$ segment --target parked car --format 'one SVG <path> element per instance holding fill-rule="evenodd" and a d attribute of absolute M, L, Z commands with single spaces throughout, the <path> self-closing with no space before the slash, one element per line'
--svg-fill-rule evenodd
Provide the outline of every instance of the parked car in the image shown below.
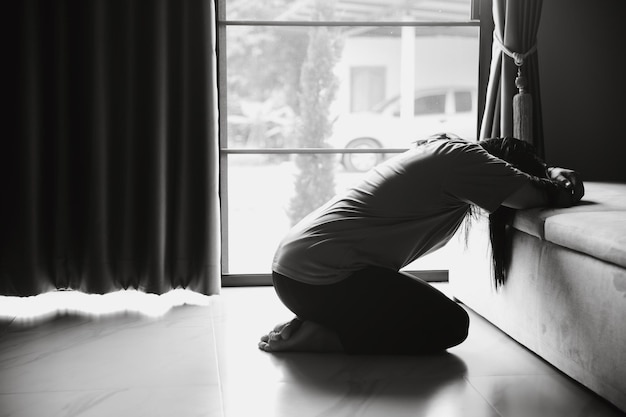
<path fill-rule="evenodd" d="M 398 95 L 383 102 L 366 112 L 352 113 L 339 116 L 333 124 L 333 133 L 327 143 L 333 148 L 362 149 L 400 148 L 405 150 L 415 141 L 444 133 L 451 137 L 460 137 L 475 141 L 477 127 L 476 98 L 476 89 L 468 87 L 449 87 L 443 88 L 417 91 L 414 96 L 414 117 L 406 119 L 400 117 L 401 100 Z M 342 162 L 346 169 L 353 171 L 367 171 L 385 158 L 385 154 L 357 153 L 349 153 L 342 156 Z"/>

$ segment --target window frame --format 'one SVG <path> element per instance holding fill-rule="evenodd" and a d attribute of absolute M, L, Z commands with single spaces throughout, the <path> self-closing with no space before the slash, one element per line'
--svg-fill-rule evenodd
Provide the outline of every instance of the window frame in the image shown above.
<path fill-rule="evenodd" d="M 484 40 L 485 29 L 489 30 L 489 35 L 493 29 L 493 22 L 489 21 L 485 26 L 481 17 L 481 10 L 491 10 L 491 0 L 470 0 L 470 12 L 467 21 L 304 21 L 230 20 L 226 19 L 226 0 L 216 0 L 216 39 L 218 86 L 218 109 L 227 109 L 227 95 L 225 94 L 227 82 L 226 55 L 226 31 L 228 27 L 241 26 L 285 27 L 479 27 L 479 68 L 478 91 L 484 91 L 486 86 L 485 65 L 486 52 L 490 52 L 491 43 Z M 228 147 L 227 132 L 227 118 L 225 112 L 220 112 L 218 127 L 219 131 L 219 187 L 221 218 L 221 278 L 223 287 L 254 286 L 262 286 L 273 285 L 271 273 L 257 273 L 245 274 L 228 272 L 229 249 L 228 232 L 228 155 L 299 154 L 342 154 L 356 153 L 379 154 L 403 153 L 407 148 L 354 149 L 328 148 L 248 148 L 244 149 Z M 418 271 L 404 271 L 430 282 L 446 282 L 448 278 L 448 270 L 422 270 Z M 484 107 L 484 95 L 478 94 L 477 115 L 481 114 Z M 480 122 L 476 128 L 480 131 Z"/>

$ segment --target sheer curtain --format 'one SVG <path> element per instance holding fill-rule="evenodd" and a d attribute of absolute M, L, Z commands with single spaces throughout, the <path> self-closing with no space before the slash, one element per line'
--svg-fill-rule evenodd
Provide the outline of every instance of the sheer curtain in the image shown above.
<path fill-rule="evenodd" d="M 31 295 L 57 288 L 73 289 L 100 294 L 122 288 L 134 288 L 158 294 L 182 286 L 208 295 L 220 291 L 217 115 L 214 4 L 212 0 L 23 0 L 4 3 L 3 13 L 17 24 L 5 41 L 4 103 L 9 106 L 0 155 L 0 295 Z"/>
<path fill-rule="evenodd" d="M 528 84 L 528 91 L 532 99 L 532 125 L 530 141 L 534 144 L 542 157 L 544 152 L 538 64 L 538 51 L 536 47 L 536 39 L 541 16 L 542 0 L 492 0 L 492 8 L 494 27 L 494 40 L 492 50 L 492 58 L 485 107 L 481 127 L 480 138 L 504 136 L 513 136 L 513 97 L 519 92 L 514 82 L 518 73 L 518 67 L 509 53 L 516 53 L 525 56 L 520 68 Z"/>

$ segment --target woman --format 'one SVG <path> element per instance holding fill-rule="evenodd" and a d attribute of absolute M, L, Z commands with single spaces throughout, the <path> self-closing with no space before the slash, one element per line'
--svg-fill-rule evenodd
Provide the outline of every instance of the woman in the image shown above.
<path fill-rule="evenodd" d="M 509 210 L 549 205 L 568 206 L 578 202 L 584 193 L 583 185 L 575 171 L 548 167 L 536 156 L 530 144 L 511 138 L 496 138 L 474 143 L 442 137 L 427 141 L 404 153 L 388 160 L 368 173 L 360 184 L 337 196 L 298 223 L 281 242 L 273 262 L 274 287 L 280 299 L 297 317 L 276 327 L 260 339 L 259 348 L 268 352 L 291 351 L 341 351 L 352 354 L 418 354 L 438 352 L 461 343 L 467 336 L 469 319 L 464 309 L 428 284 L 399 270 L 416 259 L 445 245 L 468 216 L 478 208 L 491 214 L 492 244 L 500 246 Z M 504 251 L 494 249 L 497 283 L 503 283 Z"/>

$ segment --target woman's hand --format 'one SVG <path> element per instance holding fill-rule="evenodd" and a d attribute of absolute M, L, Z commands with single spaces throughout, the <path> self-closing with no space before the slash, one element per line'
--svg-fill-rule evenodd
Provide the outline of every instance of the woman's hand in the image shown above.
<path fill-rule="evenodd" d="M 584 184 L 578 173 L 572 170 L 558 167 L 552 167 L 548 169 L 548 174 L 550 179 L 556 182 L 568 190 L 571 194 L 571 204 L 574 204 L 582 199 L 584 195 Z"/>

